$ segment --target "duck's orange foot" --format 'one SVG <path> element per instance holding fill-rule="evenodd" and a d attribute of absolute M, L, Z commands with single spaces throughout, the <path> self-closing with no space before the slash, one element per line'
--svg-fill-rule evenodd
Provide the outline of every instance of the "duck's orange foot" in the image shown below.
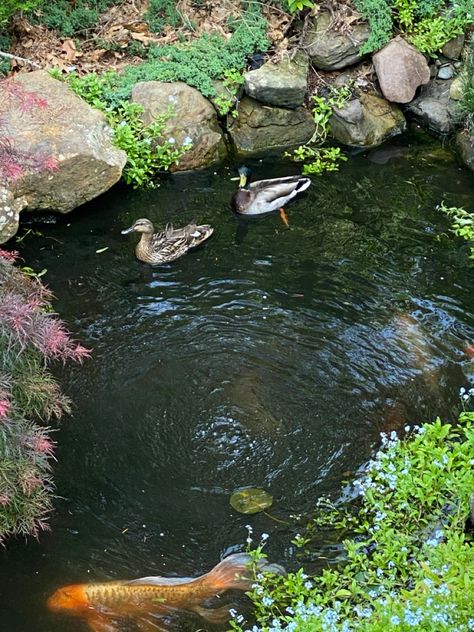
<path fill-rule="evenodd" d="M 289 224 L 288 217 L 283 207 L 279 209 L 279 215 L 282 221 L 287 228 L 289 228 Z"/>

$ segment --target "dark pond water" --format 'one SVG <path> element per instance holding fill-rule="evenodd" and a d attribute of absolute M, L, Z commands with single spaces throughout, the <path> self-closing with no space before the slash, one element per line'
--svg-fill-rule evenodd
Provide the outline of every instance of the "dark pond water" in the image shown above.
<path fill-rule="evenodd" d="M 58 495 L 51 533 L 42 536 L 40 542 L 12 542 L 0 554 L 1 629 L 10 632 L 74 632 L 86 629 L 82 621 L 62 618 L 45 610 L 45 599 L 55 588 L 66 583 L 153 575 L 197 575 L 209 569 L 225 554 L 242 549 L 246 536 L 245 523 L 270 534 L 269 557 L 291 567 L 296 558 L 288 540 L 299 530 L 288 517 L 296 512 L 309 513 L 321 493 L 339 494 L 342 482 L 371 456 L 380 432 L 441 416 L 451 417 L 458 410 L 458 391 L 473 375 L 463 348 L 474 340 L 473 274 L 463 242 L 444 236 L 449 224 L 435 208 L 439 201 L 474 208 L 474 175 L 458 167 L 447 150 L 430 143 L 380 165 L 378 156 L 355 155 L 338 173 L 315 179 L 307 194 L 289 207 L 289 231 L 276 214 L 244 224 L 231 214 L 227 203 L 237 183 L 229 181 L 234 168 L 171 177 L 155 192 L 140 193 L 120 188 L 52 225 L 37 226 L 45 237 L 27 236 L 19 248 L 29 266 L 49 269 L 45 278 L 57 296 L 56 307 L 79 340 L 94 351 L 84 367 L 67 367 L 56 372 L 75 405 L 75 414 L 61 425 L 55 473 Z M 215 234 L 206 246 L 167 266 L 152 270 L 134 260 L 134 236 L 121 237 L 120 230 L 144 215 L 159 225 L 172 220 L 178 225 L 194 218 L 214 224 Z M 247 518 L 230 509 L 229 494 L 247 484 L 262 487 L 274 494 L 272 514 L 287 525 L 262 514 Z M 270 160 L 251 164 L 258 178 L 297 173 L 296 165 Z M 337 546 L 321 541 L 317 554 L 327 559 L 337 555 Z"/>

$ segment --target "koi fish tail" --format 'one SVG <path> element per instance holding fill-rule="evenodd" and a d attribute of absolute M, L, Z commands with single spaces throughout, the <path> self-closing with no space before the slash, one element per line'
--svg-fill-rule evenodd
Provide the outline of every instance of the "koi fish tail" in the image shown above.
<path fill-rule="evenodd" d="M 253 580 L 251 565 L 251 556 L 245 553 L 237 553 L 226 558 L 213 568 L 210 572 L 203 576 L 203 581 L 211 587 L 213 591 L 217 593 L 232 589 L 242 590 L 245 591 L 250 590 Z M 262 559 L 258 562 L 257 566 L 260 571 L 267 571 L 279 574 L 285 574 L 285 570 L 280 566 L 276 564 L 271 564 Z"/>

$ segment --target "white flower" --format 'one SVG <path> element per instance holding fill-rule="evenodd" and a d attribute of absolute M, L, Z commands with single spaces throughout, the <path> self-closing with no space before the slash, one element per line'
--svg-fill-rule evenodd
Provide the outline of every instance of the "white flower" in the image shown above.
<path fill-rule="evenodd" d="M 183 146 L 187 146 L 191 144 L 192 144 L 192 138 L 190 136 L 186 136 L 183 141 Z"/>
<path fill-rule="evenodd" d="M 168 139 L 168 143 L 173 145 L 174 144 L 176 143 L 175 138 L 170 136 Z"/>

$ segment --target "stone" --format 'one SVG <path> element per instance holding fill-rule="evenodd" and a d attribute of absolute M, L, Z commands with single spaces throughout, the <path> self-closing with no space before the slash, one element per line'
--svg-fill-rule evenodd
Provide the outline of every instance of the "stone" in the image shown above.
<path fill-rule="evenodd" d="M 258 69 L 245 73 L 244 77 L 245 81 L 244 86 L 245 92 L 251 97 L 265 104 L 279 107 L 296 108 L 303 104 L 307 87 L 307 77 L 309 62 L 307 55 L 299 53 L 293 59 L 285 58 L 276 63 L 267 62 Z"/>
<path fill-rule="evenodd" d="M 453 78 L 454 73 L 454 69 L 452 65 L 450 64 L 445 64 L 440 67 L 437 73 L 437 78 L 441 80 L 448 80 Z"/>
<path fill-rule="evenodd" d="M 178 165 L 171 166 L 170 171 L 181 171 L 206 167 L 222 160 L 226 155 L 226 147 L 222 131 L 218 123 L 216 111 L 211 103 L 197 90 L 182 82 L 167 82 L 150 81 L 137 83 L 134 87 L 132 93 L 132 101 L 140 104 L 144 109 L 143 118 L 144 124 L 149 124 L 158 116 L 166 115 L 171 110 L 170 118 L 166 121 L 165 138 L 172 138 L 178 146 L 182 146 L 188 138 L 192 143 L 192 149 L 183 154 Z"/>
<path fill-rule="evenodd" d="M 329 122 L 330 128 L 330 134 L 333 138 L 341 143 L 349 146 L 370 148 L 379 146 L 387 139 L 404 131 L 406 124 L 403 114 L 397 106 L 374 94 L 361 93 L 359 97 L 351 100 L 341 109 L 335 108 Z"/>
<path fill-rule="evenodd" d="M 0 84 L 0 145 L 2 152 L 0 156 L 0 243 L 5 242 L 17 232 L 20 211 L 24 209 L 33 210 L 50 210 L 66 213 L 106 191 L 120 179 L 127 155 L 112 144 L 112 133 L 102 113 L 90 106 L 71 91 L 66 84 L 53 78 L 45 70 L 16 75 Z"/>
<path fill-rule="evenodd" d="M 449 95 L 452 100 L 458 101 L 463 98 L 463 80 L 462 76 L 458 76 L 453 79 L 450 85 Z"/>
<path fill-rule="evenodd" d="M 373 55 L 373 62 L 383 96 L 389 101 L 397 103 L 408 103 L 413 100 L 417 88 L 428 83 L 430 79 L 430 70 L 426 58 L 415 48 L 406 42 L 401 36 L 397 36 L 378 52 Z"/>
<path fill-rule="evenodd" d="M 444 136 L 453 132 L 455 128 L 455 103 L 450 97 L 450 91 L 451 81 L 441 80 L 434 80 L 420 90 L 420 95 L 409 104 L 408 108 L 408 112 L 412 115 L 428 129 L 435 134 Z"/>
<path fill-rule="evenodd" d="M 461 34 L 456 37 L 450 40 L 442 47 L 441 51 L 444 56 L 450 59 L 455 60 L 460 59 L 462 51 L 464 46 L 465 40 L 465 34 Z"/>
<path fill-rule="evenodd" d="M 458 155 L 463 165 L 464 165 L 474 173 L 474 135 L 470 134 L 467 130 L 461 130 L 456 136 L 456 146 Z"/>
<path fill-rule="evenodd" d="M 368 39 L 370 32 L 368 24 L 364 22 L 352 24 L 344 33 L 331 28 L 332 19 L 331 12 L 322 10 L 317 16 L 313 24 L 308 30 L 303 41 L 303 48 L 309 55 L 313 66 L 326 70 L 335 70 L 347 67 L 361 60 L 360 48 Z"/>
<path fill-rule="evenodd" d="M 315 130 L 314 120 L 310 112 L 304 108 L 290 109 L 266 106 L 249 97 L 244 97 L 240 104 L 237 118 L 228 117 L 228 133 L 237 152 L 241 154 L 257 153 L 274 149 L 287 149 L 307 142 L 312 136 Z"/>

